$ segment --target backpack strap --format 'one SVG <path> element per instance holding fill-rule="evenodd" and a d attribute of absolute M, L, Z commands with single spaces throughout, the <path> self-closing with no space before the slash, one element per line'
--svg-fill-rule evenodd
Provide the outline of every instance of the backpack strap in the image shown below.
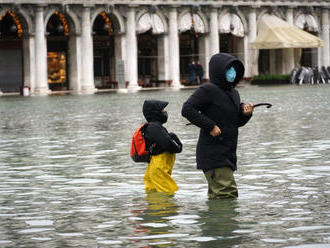
<path fill-rule="evenodd" d="M 155 143 L 149 144 L 149 139 L 148 142 L 145 136 L 145 131 L 148 125 L 152 123 L 153 122 L 147 122 L 147 124 L 146 122 L 142 128 L 141 127 L 141 132 L 146 141 L 146 144 L 150 145 L 149 146 L 145 148 L 149 151 L 150 155 L 153 155 L 153 150 L 156 145 Z"/>

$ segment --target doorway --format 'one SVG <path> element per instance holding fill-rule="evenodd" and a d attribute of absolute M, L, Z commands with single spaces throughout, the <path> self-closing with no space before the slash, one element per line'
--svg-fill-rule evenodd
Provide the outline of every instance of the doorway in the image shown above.
<path fill-rule="evenodd" d="M 19 16 L 15 13 L 11 11 L 7 11 L 4 15 L 0 16 L 0 91 L 5 92 L 21 92 L 23 85 L 23 42 L 22 40 L 23 30 L 21 22 Z"/>
<path fill-rule="evenodd" d="M 113 88 L 117 88 L 118 84 L 115 80 L 115 48 L 114 50 L 115 45 L 114 36 L 116 29 L 116 25 L 115 18 L 109 14 L 105 12 L 100 12 L 97 16 L 94 22 L 93 27 L 93 38 L 94 60 L 94 73 L 95 87 L 100 89 Z"/>
<path fill-rule="evenodd" d="M 68 70 L 68 44 L 69 30 L 69 26 L 65 17 L 62 13 L 56 11 L 50 18 L 47 24 L 47 31 L 48 35 L 47 40 L 47 53 L 48 75 L 48 80 L 49 88 L 53 91 L 69 90 L 69 83 L 67 74 Z"/>
<path fill-rule="evenodd" d="M 152 81 L 158 81 L 158 47 L 157 43 L 158 39 L 157 36 L 153 35 L 151 31 L 146 32 L 138 35 L 138 74 L 139 82 L 141 82 L 141 86 L 152 86 Z"/>
<path fill-rule="evenodd" d="M 189 83 L 197 83 L 197 77 L 189 80 L 189 76 L 190 78 L 192 73 L 191 71 L 193 70 L 194 66 L 199 60 L 199 40 L 200 34 L 190 30 L 180 34 L 180 77 L 184 82 L 188 81 L 192 81 Z"/>

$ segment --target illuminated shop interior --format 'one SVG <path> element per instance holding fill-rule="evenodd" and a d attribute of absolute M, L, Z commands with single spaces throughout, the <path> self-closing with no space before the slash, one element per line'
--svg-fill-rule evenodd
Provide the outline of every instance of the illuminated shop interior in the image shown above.
<path fill-rule="evenodd" d="M 47 42 L 47 49 L 48 79 L 49 88 L 52 90 L 67 90 L 69 86 L 68 78 L 67 76 L 68 66 L 67 62 L 69 26 L 64 15 L 61 13 L 56 11 L 50 18 L 47 25 L 47 35 L 48 33 Z"/>

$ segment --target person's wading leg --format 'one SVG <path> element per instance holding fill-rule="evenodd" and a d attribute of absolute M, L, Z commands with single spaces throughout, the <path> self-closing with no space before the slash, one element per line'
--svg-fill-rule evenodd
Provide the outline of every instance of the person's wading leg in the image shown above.
<path fill-rule="evenodd" d="M 154 190 L 158 192 L 162 192 L 171 193 L 171 194 L 178 190 L 178 186 L 171 176 L 175 160 L 175 154 L 171 154 L 166 152 L 155 156 L 152 156 L 149 164 L 144 178 L 145 182 L 145 190 L 147 191 Z"/>
<path fill-rule="evenodd" d="M 204 172 L 206 178 L 208 182 L 208 196 L 210 199 L 219 198 L 237 198 L 238 196 L 237 186 L 234 177 L 232 169 L 228 167 L 221 167 L 223 168 L 218 168 Z"/>
<path fill-rule="evenodd" d="M 145 191 L 156 191 L 156 189 L 151 180 L 150 176 L 151 166 L 151 162 L 150 162 L 147 167 L 145 173 L 144 177 L 145 187 Z"/>

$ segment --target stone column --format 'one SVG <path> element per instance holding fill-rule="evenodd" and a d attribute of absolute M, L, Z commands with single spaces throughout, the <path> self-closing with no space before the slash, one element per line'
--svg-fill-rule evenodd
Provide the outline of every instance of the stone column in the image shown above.
<path fill-rule="evenodd" d="M 135 17 L 136 15 L 135 10 L 135 6 L 130 6 L 128 7 L 127 18 L 127 29 L 126 33 L 127 37 L 126 39 L 127 41 L 127 47 L 126 45 L 127 51 L 126 63 L 127 67 L 127 79 L 129 83 L 128 88 L 133 89 L 138 89 L 138 77 L 137 56 L 137 46 L 136 25 Z"/>
<path fill-rule="evenodd" d="M 205 36 L 205 35 L 199 38 L 199 61 L 202 67 L 204 72 L 203 77 L 203 79 L 209 79 L 209 69 L 210 51 L 210 40 L 209 36 Z"/>
<path fill-rule="evenodd" d="M 79 34 L 73 33 L 70 36 L 68 44 L 69 48 L 68 53 L 69 51 L 69 64 L 70 62 L 69 70 L 69 74 L 70 90 L 73 90 L 74 93 L 79 93 L 81 92 L 82 68 L 82 64 L 81 66 L 82 61 L 81 57 L 83 53 L 81 47 L 81 38 Z"/>
<path fill-rule="evenodd" d="M 256 10 L 257 6 L 253 6 L 250 8 L 249 15 L 249 38 L 248 36 L 249 42 L 254 42 L 256 38 L 257 34 L 257 25 Z M 250 47 L 250 71 L 249 75 L 252 76 L 257 75 L 259 74 L 258 69 L 258 57 L 259 53 L 258 49 L 251 49 Z"/>
<path fill-rule="evenodd" d="M 290 74 L 293 69 L 294 69 L 295 65 L 294 52 L 294 48 L 286 48 L 288 49 L 283 49 L 282 54 L 283 55 L 282 58 L 283 58 L 282 63 L 282 73 L 285 74 Z M 286 20 L 289 24 L 294 25 L 293 16 L 293 8 L 289 6 L 287 9 L 286 14 Z"/>
<path fill-rule="evenodd" d="M 171 6 L 169 12 L 169 50 L 170 72 L 170 78 L 172 81 L 172 87 L 176 88 L 180 88 L 181 87 L 180 78 L 180 59 L 179 44 L 178 23 L 177 7 L 173 6 Z"/>
<path fill-rule="evenodd" d="M 94 62 L 93 53 L 93 47 L 92 30 L 90 10 L 90 6 L 83 6 L 82 13 L 82 24 L 81 47 L 81 51 L 82 49 L 81 58 L 82 73 L 81 88 L 80 93 L 85 94 L 92 94 L 96 91 L 94 81 L 94 69 L 93 60 Z"/>
<path fill-rule="evenodd" d="M 168 40 L 168 36 L 163 34 L 158 38 L 157 43 L 158 41 L 158 61 L 157 59 L 158 65 L 158 80 L 163 80 L 168 81 L 169 79 L 169 61 Z"/>
<path fill-rule="evenodd" d="M 23 54 L 24 82 L 24 86 L 28 86 L 30 89 L 30 93 L 33 94 L 35 89 L 35 61 L 35 40 L 33 35 L 31 34 L 25 34 L 23 38 L 23 50 L 24 56 Z"/>
<path fill-rule="evenodd" d="M 322 11 L 322 34 L 324 42 L 322 57 L 323 57 L 323 66 L 330 66 L 330 38 L 329 27 L 330 29 L 329 22 L 329 8 L 323 8 Z"/>
<path fill-rule="evenodd" d="M 127 70 L 127 68 L 125 68 L 125 63 L 124 63 L 126 56 L 126 39 L 124 34 L 119 34 L 114 37 L 115 48 L 114 52 L 115 54 L 115 60 L 116 66 L 115 75 L 115 79 L 118 83 L 118 88 L 122 90 L 126 89 L 126 80 L 127 78 L 125 74 Z"/>
<path fill-rule="evenodd" d="M 208 64 L 209 59 L 215 54 L 219 53 L 220 51 L 219 31 L 218 14 L 218 8 L 214 7 L 211 7 L 210 14 L 210 26 L 209 39 L 210 43 L 209 50 L 209 56 L 207 59 L 208 61 L 206 62 L 207 64 L 204 71 L 204 78 L 209 79 Z"/>
<path fill-rule="evenodd" d="M 219 53 L 219 34 L 218 15 L 218 10 L 216 7 L 212 7 L 211 9 L 210 16 L 210 57 L 215 54 Z"/>
<path fill-rule="evenodd" d="M 320 47 L 316 48 L 313 48 L 312 51 L 312 65 L 316 65 L 320 68 L 323 64 L 323 54 L 322 54 L 324 49 L 322 48 L 324 47 Z"/>
<path fill-rule="evenodd" d="M 244 77 L 248 77 L 247 78 L 251 77 L 251 69 L 250 58 L 249 41 L 248 32 L 245 32 L 243 40 L 244 52 L 243 50 L 244 56 L 244 64 L 245 70 Z"/>
<path fill-rule="evenodd" d="M 47 95 L 50 91 L 48 85 L 47 62 L 47 43 L 45 35 L 44 11 L 44 7 L 41 5 L 37 5 L 35 13 L 35 82 L 34 95 Z"/>

